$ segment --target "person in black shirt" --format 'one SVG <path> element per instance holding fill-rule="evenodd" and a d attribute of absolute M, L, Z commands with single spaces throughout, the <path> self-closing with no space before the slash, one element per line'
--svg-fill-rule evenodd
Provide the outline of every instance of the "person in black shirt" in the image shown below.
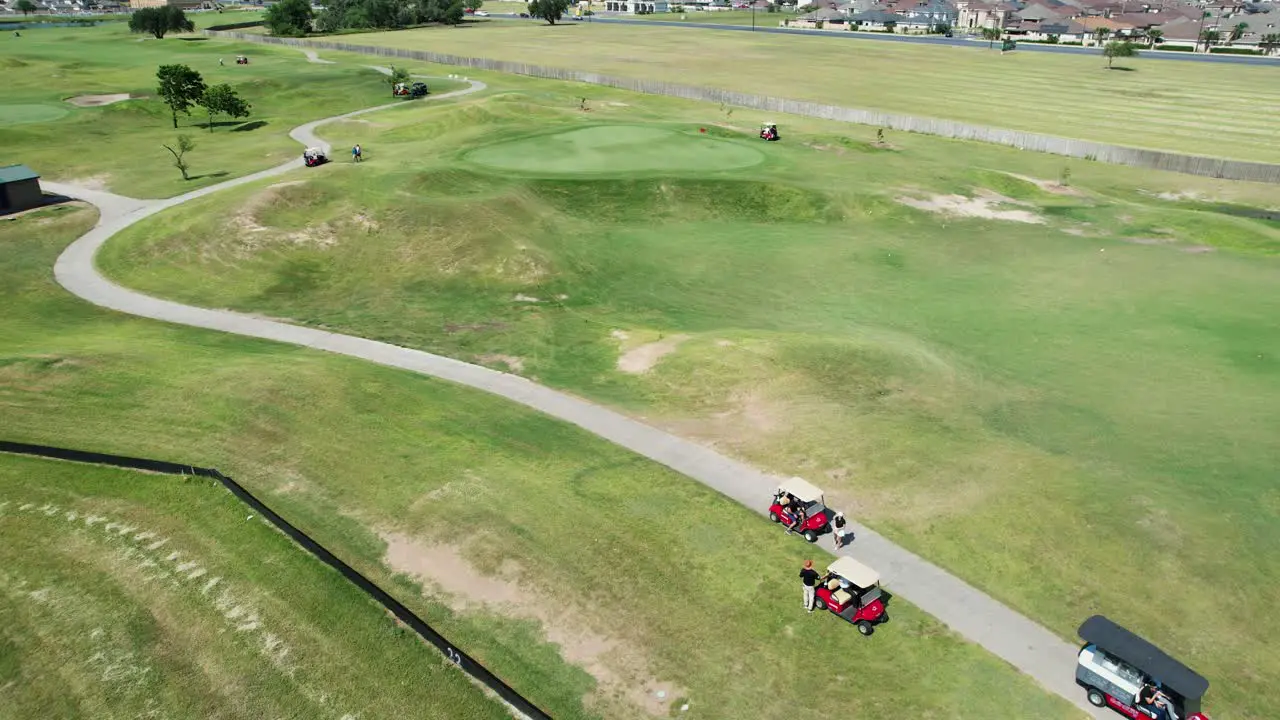
<path fill-rule="evenodd" d="M 1152 682 L 1148 681 L 1139 692 L 1139 707 L 1152 713 L 1157 720 L 1170 720 L 1170 714 L 1167 705 L 1167 701 Z"/>
<path fill-rule="evenodd" d="M 815 597 L 815 589 L 820 577 L 818 573 L 813 569 L 813 564 L 812 560 L 806 560 L 803 568 L 799 575 L 802 581 L 804 607 L 810 613 L 814 611 Z"/>

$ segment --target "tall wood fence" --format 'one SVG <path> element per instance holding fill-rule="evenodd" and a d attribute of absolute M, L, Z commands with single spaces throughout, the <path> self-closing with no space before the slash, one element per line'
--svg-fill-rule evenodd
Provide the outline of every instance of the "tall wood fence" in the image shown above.
<path fill-rule="evenodd" d="M 418 50 L 359 45 L 325 40 L 286 38 L 206 29 L 205 35 L 242 41 L 286 46 L 306 49 L 339 51 L 419 61 L 556 80 L 586 83 L 636 92 L 750 108 L 771 113 L 795 115 L 860 124 L 956 139 L 982 142 L 1094 161 L 1217 178 L 1280 184 L 1280 165 L 1142 149 L 939 119 L 898 114 L 652 80 L 618 77 L 590 72 L 484 58 L 477 58 Z"/>

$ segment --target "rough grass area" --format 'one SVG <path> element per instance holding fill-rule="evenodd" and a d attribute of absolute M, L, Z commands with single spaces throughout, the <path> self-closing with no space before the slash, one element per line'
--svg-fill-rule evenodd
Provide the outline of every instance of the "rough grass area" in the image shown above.
<path fill-rule="evenodd" d="M 727 718 L 818 715 L 834 703 L 854 716 L 901 712 L 911 716 L 1079 718 L 1078 711 L 898 599 L 891 605 L 893 621 L 869 640 L 835 618 L 802 612 L 796 574 L 809 549 L 749 511 L 687 480 L 584 433 L 487 395 L 331 355 L 134 319 L 89 306 L 56 287 L 49 271 L 60 248 L 95 220 L 88 211 L 64 207 L 0 221 L 0 408 L 7 438 L 209 464 L 232 475 L 330 548 L 392 591 L 557 718 Z M 435 687 L 419 674 L 410 687 L 385 691 L 398 710 L 358 713 L 356 717 L 419 717 L 448 696 L 420 698 Z M 367 672 L 359 692 L 384 692 L 381 682 L 417 667 L 390 653 L 377 661 L 405 665 L 386 672 L 357 654 L 342 661 L 342 672 Z M 299 633 L 305 642 L 341 649 L 353 634 L 343 622 Z M 330 618 L 343 611 L 344 591 L 321 588 L 308 598 Z M 239 541 L 233 533 L 195 546 L 201 558 L 233 565 L 217 549 Z M 285 580 L 298 577 L 274 554 L 252 572 L 265 584 L 277 569 Z M 261 717 L 276 705 L 247 703 L 236 712 Z M 181 668 L 192 660 L 181 652 L 154 660 Z M 19 558 L 3 570 L 36 576 Z M 123 515 L 148 498 L 111 506 Z M 91 581 L 79 577 L 67 565 L 66 583 Z M 248 672 L 223 681 L 259 682 Z M 169 519 L 166 531 L 182 531 L 181 519 Z M 442 578 L 431 573 L 441 563 L 452 571 Z M 334 709 L 346 697 L 329 693 Z M 81 489 L 74 502 L 92 502 Z M 291 717 L 342 717 L 303 713 Z"/>
<path fill-rule="evenodd" d="M 1102 55 L 998 52 L 976 42 L 972 48 L 889 42 L 602 23 L 574 22 L 553 27 L 541 23 L 496 21 L 457 31 L 436 28 L 343 36 L 343 42 L 433 51 L 730 89 L 751 93 L 928 116 L 1140 147 L 1253 160 L 1280 161 L 1280 77 L 1275 68 L 1145 59 L 1125 60 L 1135 72 L 1108 72 Z M 753 111 L 745 123 L 762 120 Z M 590 96 L 600 92 L 588 86 L 582 89 Z"/>
<path fill-rule="evenodd" d="M 0 455 L 0 717 L 332 718 L 403 717 L 498 719 L 510 716 L 412 634 L 397 627 L 384 612 L 333 571 L 317 563 L 257 517 L 248 517 L 243 504 L 211 482 Z"/>
<path fill-rule="evenodd" d="M 199 36 L 168 36 L 162 40 L 128 33 L 125 24 L 115 23 L 98 27 L 33 29 L 0 43 L 0 70 L 6 79 L 0 94 L 0 148 L 4 149 L 4 162 L 24 162 L 47 179 L 105 188 L 137 197 L 170 196 L 284 162 L 299 155 L 298 143 L 288 138 L 288 130 L 307 121 L 392 101 L 388 86 L 377 71 L 352 63 L 334 65 L 309 63 L 303 53 L 293 50 L 211 41 Z M 210 134 L 205 113 L 196 107 L 190 116 L 179 115 L 179 129 L 174 131 L 169 110 L 156 95 L 156 69 L 160 64 L 185 63 L 201 73 L 208 84 L 229 83 L 253 106 L 251 117 L 239 121 L 217 116 Z M 191 135 L 197 147 L 188 156 L 192 179 L 184 182 L 164 144 L 173 145 L 179 133 Z M 93 107 L 76 107 L 65 100 L 81 95 L 128 94 L 141 98 Z M 249 66 L 235 65 L 234 56 L 243 53 L 251 57 Z M 442 80 L 432 84 L 442 91 L 458 85 Z"/>
<path fill-rule="evenodd" d="M 102 266 L 123 284 L 202 305 L 260 312 L 485 363 L 604 401 L 781 473 L 806 475 L 827 488 L 834 503 L 1071 638 L 1080 619 L 1100 610 L 1132 626 L 1215 679 L 1211 709 L 1260 720 L 1279 697 L 1265 678 L 1280 672 L 1270 648 L 1280 637 L 1270 609 L 1276 560 L 1256 551 L 1280 537 L 1274 468 L 1280 453 L 1280 336 L 1276 333 L 1279 232 L 1273 188 L 1149 173 L 920 137 L 836 134 L 851 128 L 780 118 L 785 140 L 767 145 L 712 107 L 611 92 L 582 112 L 572 87 L 512 79 L 508 93 L 451 107 L 369 117 L 378 126 L 339 124 L 326 130 L 338 145 L 358 134 L 380 159 L 295 177 L 304 184 L 247 189 L 209 198 L 131 230 L 106 246 Z M 472 162 L 473 150 L 540 132 L 645 124 L 686 127 L 767 155 L 761 166 L 696 176 L 520 177 Z M 636 510 L 637 502 L 592 484 L 582 495 Z M 758 521 L 714 519 L 735 537 Z M 1180 589 L 1231 588 L 1231 613 L 1221 613 L 1221 594 Z M 631 517 L 601 536 L 602 545 L 633 530 Z M 1150 568 L 1160 583 L 1129 582 L 1138 568 Z"/>

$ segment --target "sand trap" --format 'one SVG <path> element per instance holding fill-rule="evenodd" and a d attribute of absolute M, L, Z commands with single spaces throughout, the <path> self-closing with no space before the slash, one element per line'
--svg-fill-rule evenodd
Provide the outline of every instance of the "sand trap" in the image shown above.
<path fill-rule="evenodd" d="M 1076 196 L 1083 195 L 1078 189 L 1053 181 L 1040 179 L 1028 176 L 1012 173 L 1004 173 L 1008 176 L 1033 184 L 1043 191 L 1056 194 Z"/>
<path fill-rule="evenodd" d="M 79 107 L 94 107 L 112 104 L 132 99 L 138 99 L 143 96 L 133 96 L 127 93 L 118 93 L 116 94 L 90 95 L 79 96 L 66 99 L 67 102 Z"/>
<path fill-rule="evenodd" d="M 970 198 L 959 195 L 935 195 L 927 199 L 900 197 L 896 198 L 897 202 L 921 210 L 950 216 L 1000 220 L 1034 224 L 1044 224 L 1044 219 L 1035 213 L 1027 210 L 1008 210 L 998 209 L 998 205 L 1014 203 L 1011 199 L 991 193 L 983 193 L 976 197 Z"/>
<path fill-rule="evenodd" d="M 675 351 L 681 343 L 689 339 L 688 335 L 675 335 L 657 341 L 637 346 L 623 353 L 619 358 L 617 364 L 618 369 L 624 372 L 634 374 L 641 374 L 647 372 L 653 368 L 661 358 Z M 626 339 L 614 333 L 614 338 Z"/>
<path fill-rule="evenodd" d="M 460 611 L 486 607 L 509 617 L 534 619 L 540 623 L 548 641 L 558 646 L 563 659 L 583 668 L 599 682 L 597 693 L 603 695 L 621 694 L 628 705 L 637 706 L 653 717 L 669 717 L 671 701 L 683 695 L 683 690 L 671 682 L 663 682 L 648 674 L 649 660 L 632 644 L 596 633 L 583 622 L 579 610 L 555 598 L 549 597 L 519 581 L 522 570 L 518 564 L 509 560 L 503 562 L 494 576 L 482 574 L 465 558 L 457 547 L 426 543 L 410 536 L 388 533 L 381 536 L 388 546 L 383 561 L 394 570 L 427 581 L 446 593 L 450 607 Z"/>

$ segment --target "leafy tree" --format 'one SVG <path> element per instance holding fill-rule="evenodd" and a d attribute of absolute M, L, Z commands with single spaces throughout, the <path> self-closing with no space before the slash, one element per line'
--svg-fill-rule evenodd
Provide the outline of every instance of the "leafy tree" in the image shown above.
<path fill-rule="evenodd" d="M 1108 60 L 1108 69 L 1111 69 L 1114 59 L 1118 57 L 1124 58 L 1138 56 L 1138 51 L 1135 45 L 1128 41 L 1111 41 L 1104 46 L 1103 54 Z"/>
<path fill-rule="evenodd" d="M 177 149 L 166 144 L 162 146 L 174 156 L 174 166 L 179 169 L 184 180 L 190 180 L 188 173 L 189 165 L 185 158 L 186 154 L 194 149 L 195 145 L 189 136 L 180 134 L 177 138 Z"/>
<path fill-rule="evenodd" d="M 1240 39 L 1245 33 L 1249 27 L 1248 23 L 1244 22 L 1240 22 L 1231 29 L 1229 36 L 1230 41 L 1234 42 Z"/>
<path fill-rule="evenodd" d="M 546 20 L 551 26 L 561 19 L 570 6 L 570 0 L 531 0 L 528 4 L 529 13 L 533 17 Z"/>
<path fill-rule="evenodd" d="M 1146 31 L 1146 35 L 1152 47 L 1160 43 L 1163 37 L 1163 31 L 1158 28 L 1151 28 Z"/>
<path fill-rule="evenodd" d="M 251 106 L 233 90 L 229 84 L 218 84 L 207 88 L 198 102 L 208 113 L 209 121 L 208 126 L 211 133 L 213 129 L 213 120 L 215 115 L 226 115 L 232 118 L 246 118 L 250 113 Z"/>
<path fill-rule="evenodd" d="M 194 28 L 194 23 L 186 17 L 184 11 L 178 6 L 163 6 L 162 7 L 144 8 L 134 11 L 131 15 L 129 21 L 129 28 L 132 33 L 152 33 L 156 39 L 161 39 L 169 32 L 192 32 Z"/>
<path fill-rule="evenodd" d="M 483 0 L 465 0 L 463 7 L 474 12 L 475 11 L 480 9 L 483 5 Z"/>
<path fill-rule="evenodd" d="M 1097 44 L 1101 44 L 1107 41 L 1111 34 L 1111 30 L 1104 28 L 1099 28 L 1094 31 L 1093 35 Z"/>
<path fill-rule="evenodd" d="M 14 5 L 14 9 L 21 11 L 25 17 L 39 8 L 30 0 L 20 0 Z"/>
<path fill-rule="evenodd" d="M 281 0 L 268 8 L 264 18 L 264 23 L 274 36 L 300 36 L 305 34 L 310 27 L 313 13 L 309 0 Z"/>
<path fill-rule="evenodd" d="M 189 114 L 191 107 L 199 102 L 206 90 L 206 86 L 200 74 L 186 65 L 160 65 L 157 74 L 159 85 L 157 93 L 171 109 L 174 129 L 177 128 L 177 112 Z"/>
<path fill-rule="evenodd" d="M 1200 41 L 1204 43 L 1206 47 L 1206 51 L 1220 41 L 1220 32 L 1215 29 L 1210 29 L 1200 32 Z"/>
<path fill-rule="evenodd" d="M 391 65 L 390 72 L 385 78 L 392 90 L 394 96 L 396 85 L 403 83 L 408 83 L 410 79 L 410 75 L 408 71 Z"/>
<path fill-rule="evenodd" d="M 1262 36 L 1259 40 L 1258 45 L 1261 50 L 1265 53 L 1269 53 L 1273 50 L 1280 47 L 1280 33 L 1271 33 Z"/>
<path fill-rule="evenodd" d="M 993 48 L 994 41 L 1000 38 L 1003 34 L 1001 28 L 989 27 L 983 27 L 981 33 L 983 38 L 989 40 L 989 49 Z"/>

